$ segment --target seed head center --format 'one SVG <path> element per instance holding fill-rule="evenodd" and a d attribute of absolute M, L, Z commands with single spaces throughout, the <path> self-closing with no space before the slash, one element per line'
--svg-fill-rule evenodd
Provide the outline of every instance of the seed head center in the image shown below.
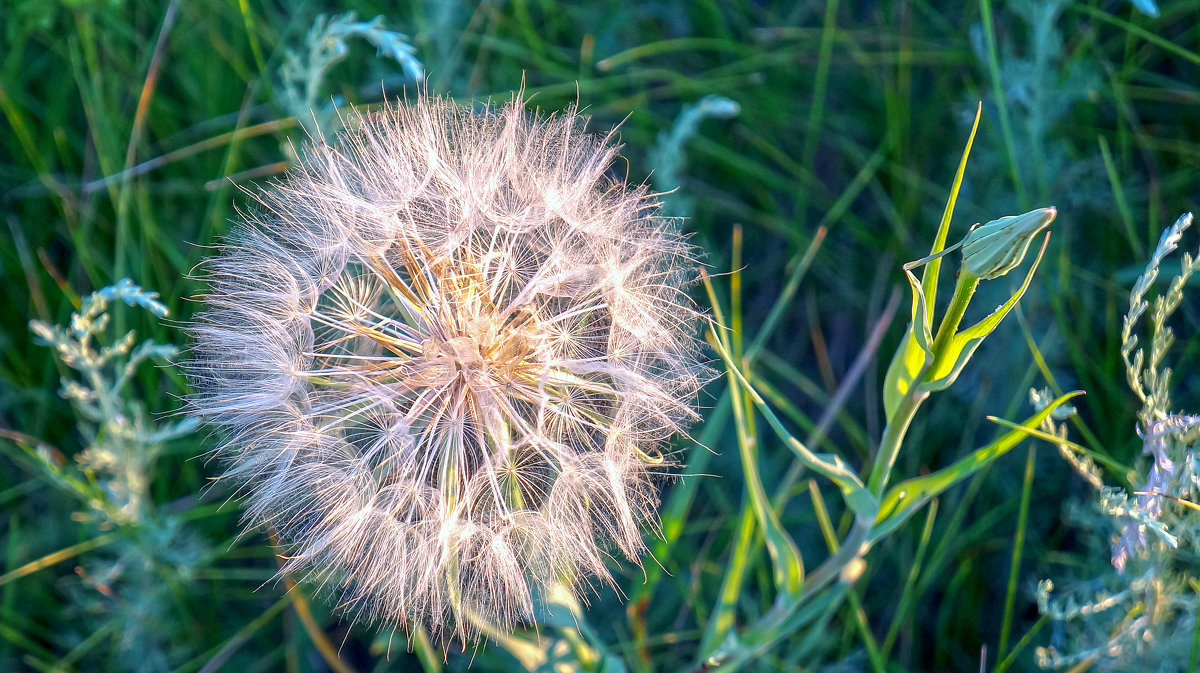
<path fill-rule="evenodd" d="M 455 378 L 470 389 L 492 388 L 514 384 L 533 363 L 532 336 L 527 328 L 512 321 L 498 321 L 493 316 L 485 315 L 466 321 L 460 330 L 446 336 L 430 335 L 423 344 L 423 358 L 431 363 L 439 363 L 447 384 Z"/>

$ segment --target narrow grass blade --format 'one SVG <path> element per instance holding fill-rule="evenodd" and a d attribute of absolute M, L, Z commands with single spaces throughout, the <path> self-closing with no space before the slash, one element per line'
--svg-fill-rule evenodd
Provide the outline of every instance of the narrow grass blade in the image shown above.
<path fill-rule="evenodd" d="M 30 562 L 0 576 L 0 587 L 10 582 L 79 555 L 83 553 L 111 543 L 122 535 L 122 531 L 114 531 L 67 547 Z"/>
<path fill-rule="evenodd" d="M 1027 208 L 1028 202 L 1020 172 L 1005 92 L 1001 80 L 997 43 L 991 5 L 991 0 L 980 0 L 981 17 L 987 49 L 988 63 L 988 70 L 992 86 L 992 92 L 997 106 L 1001 130 L 1010 176 L 1016 195 L 1023 208 Z"/>
<path fill-rule="evenodd" d="M 1019 572 L 1024 549 L 1035 468 L 1036 445 L 1032 445 L 1028 448 L 1018 514 L 1018 519 L 1013 539 L 1010 562 L 1010 569 L 1006 590 L 997 655 L 998 659 L 1004 657 L 1008 649 L 1008 642 L 1011 634 Z"/>
<path fill-rule="evenodd" d="M 1081 12 L 1127 31 L 1131 34 L 1141 38 L 1154 45 L 1194 64 L 1200 64 L 1200 53 L 1189 50 L 1151 31 L 1119 18 L 1108 13 L 1101 9 L 1080 3 L 1073 3 L 1067 6 L 1072 10 Z"/>
<path fill-rule="evenodd" d="M 739 384 L 738 378 L 729 371 L 729 385 L 748 504 L 764 534 L 771 559 L 776 589 L 784 600 L 795 600 L 803 586 L 804 568 L 798 547 L 783 529 L 766 493 L 758 471 L 757 440 L 750 418 L 753 408 Z M 731 328 L 726 325 L 709 278 L 705 275 L 704 282 L 714 309 L 715 327 L 710 334 L 714 342 L 721 341 L 722 351 L 739 352 L 741 344 L 740 272 L 733 272 Z M 736 600 L 736 595 L 728 596 L 727 592 L 740 592 L 741 578 L 729 572 L 722 588 L 722 596 L 705 637 L 705 646 L 710 647 L 725 639 L 732 625 L 732 600 Z M 739 545 L 734 552 L 745 557 L 750 548 Z M 735 253 L 740 249 L 740 238 L 735 236 Z M 743 562 L 731 563 L 731 569 L 744 567 Z M 745 540 L 745 525 L 738 540 Z M 735 269 L 739 265 L 735 254 Z M 743 524 L 746 520 L 743 506 Z"/>
<path fill-rule="evenodd" d="M 930 257 L 943 251 L 967 164 L 971 149 L 975 138 L 982 112 L 982 103 L 978 103 L 971 131 L 961 157 L 930 253 Z M 935 256 L 924 269 L 920 283 L 923 290 L 926 310 L 926 320 L 931 323 L 936 300 L 941 260 Z"/>
<path fill-rule="evenodd" d="M 1015 428 L 988 445 L 980 448 L 949 466 L 927 475 L 913 478 L 896 485 L 883 497 L 872 534 L 872 540 L 878 540 L 893 531 L 928 501 L 993 462 L 1013 448 L 1057 408 L 1069 400 L 1083 393 L 1076 391 L 1059 397 L 1044 409 L 1024 421 L 1019 428 Z"/>
<path fill-rule="evenodd" d="M 1046 624 L 1049 620 L 1049 615 L 1042 615 L 1026 633 L 1022 637 L 1014 647 L 1012 651 L 998 663 L 993 673 L 1005 673 L 1016 661 L 1019 654 L 1032 642 L 1034 638 Z M 1194 671 L 1194 667 L 1188 669 Z"/>
<path fill-rule="evenodd" d="M 884 658 L 870 628 L 869 622 L 857 592 L 852 585 L 848 585 L 846 594 L 858 633 L 866 649 L 874 671 L 880 673 L 885 671 Z M 808 486 L 817 520 L 830 554 L 836 554 L 840 547 L 834 528 L 818 486 L 814 480 L 809 480 Z"/>

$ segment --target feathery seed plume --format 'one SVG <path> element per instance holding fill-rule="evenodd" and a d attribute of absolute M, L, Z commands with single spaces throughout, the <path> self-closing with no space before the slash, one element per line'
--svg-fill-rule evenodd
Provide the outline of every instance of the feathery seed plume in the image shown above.
<path fill-rule="evenodd" d="M 540 120 L 515 101 L 472 111 L 447 100 L 423 97 L 417 103 L 354 116 L 334 147 L 319 142 L 302 150 L 299 166 L 264 193 L 208 266 L 205 308 L 193 326 L 192 412 L 222 431 L 218 454 L 245 496 L 247 524 L 273 526 L 287 554 L 283 572 L 303 574 L 331 594 L 351 617 L 377 623 L 424 624 L 440 634 L 476 638 L 483 627 L 507 630 L 531 618 L 538 593 L 559 582 L 580 593 L 595 579 L 611 584 L 606 558 L 614 548 L 635 560 L 645 549 L 640 528 L 657 522 L 655 476 L 669 467 L 668 442 L 695 418 L 694 398 L 706 375 L 694 331 L 699 315 L 684 289 L 692 279 L 696 253 L 644 187 L 631 188 L 608 173 L 618 149 L 609 138 L 585 134 L 574 109 Z"/>

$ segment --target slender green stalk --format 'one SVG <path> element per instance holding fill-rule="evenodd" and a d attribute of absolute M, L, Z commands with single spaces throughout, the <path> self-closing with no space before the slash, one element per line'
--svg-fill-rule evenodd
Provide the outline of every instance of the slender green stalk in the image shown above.
<path fill-rule="evenodd" d="M 1134 36 L 1139 37 L 1162 49 L 1194 64 L 1200 64 L 1200 53 L 1190 50 L 1177 44 L 1170 39 L 1112 15 L 1099 8 L 1080 3 L 1071 3 L 1068 8 L 1085 14 L 1125 30 Z"/>
<path fill-rule="evenodd" d="M 80 554 L 108 544 L 118 539 L 122 535 L 122 531 L 115 531 L 78 543 L 44 556 L 15 569 L 0 576 L 0 587 L 11 581 L 25 576 L 74 557 Z"/>
<path fill-rule="evenodd" d="M 809 245 L 794 266 L 793 270 L 786 284 L 774 303 L 750 345 L 746 350 L 744 358 L 748 363 L 752 363 L 764 346 L 767 340 L 774 332 L 786 309 L 795 295 L 801 282 L 806 275 L 826 235 L 826 229 L 822 227 L 816 230 Z"/>
<path fill-rule="evenodd" d="M 858 593 L 853 586 L 848 586 L 846 594 L 857 630 L 865 646 L 874 671 L 878 673 L 885 673 L 885 655 L 881 655 L 881 651 L 870 629 L 868 618 L 862 606 Z M 815 480 L 809 480 L 808 485 L 818 523 L 830 553 L 836 553 L 839 549 L 839 543 L 821 493 Z"/>
<path fill-rule="evenodd" d="M 960 270 L 951 302 L 939 326 L 933 346 L 934 359 L 931 371 L 936 371 L 944 359 L 949 341 L 956 333 L 972 297 L 978 286 L 980 278 L 964 268 Z"/>
<path fill-rule="evenodd" d="M 1028 208 L 1029 203 L 1020 173 L 1007 104 L 1000 75 L 998 52 L 990 0 L 980 0 L 981 15 L 988 55 L 988 66 L 993 94 L 998 110 L 999 119 L 1011 181 L 1019 201 L 1023 208 Z"/>
<path fill-rule="evenodd" d="M 828 80 L 839 0 L 828 0 L 826 4 L 818 56 L 812 102 L 806 127 L 805 146 L 802 163 L 806 168 L 814 169 L 813 165 L 819 140 L 821 136 L 819 131 L 825 107 L 825 97 Z"/>
<path fill-rule="evenodd" d="M 914 385 L 901 401 L 895 415 L 885 428 L 878 450 L 876 459 L 873 464 L 867 487 L 870 492 L 877 496 L 881 495 L 886 487 L 900 449 L 904 437 L 912 421 L 928 393 L 918 393 L 918 387 Z"/>
<path fill-rule="evenodd" d="M 1022 555 L 1026 536 L 1033 480 L 1035 472 L 1036 444 L 1031 443 L 1028 449 L 1018 516 L 1017 526 L 1013 541 L 1010 565 L 1001 629 L 997 654 L 998 659 L 1004 657 L 1008 650 L 1008 641 L 1011 634 L 1013 614 Z"/>
<path fill-rule="evenodd" d="M 270 86 L 270 75 L 267 71 L 267 66 L 260 43 L 253 13 L 250 9 L 247 0 L 238 0 L 238 8 L 243 21 L 244 28 L 255 64 L 258 69 L 259 77 L 263 82 L 268 98 L 273 95 Z"/>
<path fill-rule="evenodd" d="M 1131 469 L 1113 458 L 1105 448 L 1097 435 L 1076 413 L 1069 420 L 1087 442 L 1089 446 L 1083 447 L 1070 442 L 1071 447 L 1091 457 L 1095 461 L 1104 465 L 1117 480 L 1122 488 L 1130 489 L 1133 485 L 1134 473 Z M 1025 341 L 1033 358 L 1033 364 L 1049 386 L 1052 393 L 1057 396 L 1062 394 L 1064 390 L 1048 365 L 1029 328 L 1023 313 L 1018 310 L 1016 314 Z"/>
<path fill-rule="evenodd" d="M 896 413 L 884 430 L 875 462 L 872 466 L 867 488 L 877 496 L 882 494 L 887 485 L 904 437 L 912 421 L 928 393 L 920 391 L 919 381 L 924 380 L 925 372 L 936 371 L 946 358 L 950 341 L 956 333 L 981 278 L 965 269 L 960 269 L 952 300 L 939 326 L 933 347 L 933 358 L 902 399 Z"/>
<path fill-rule="evenodd" d="M 736 530 L 737 535 L 719 593 L 700 645 L 700 651 L 705 657 L 715 650 L 725 636 L 734 627 L 735 621 L 734 609 L 741 591 L 742 582 L 749 563 L 749 551 L 753 547 L 755 530 L 755 517 L 748 493 L 744 496 Z"/>
<path fill-rule="evenodd" d="M 1118 212 L 1128 240 L 1137 259 L 1146 259 L 1145 245 L 1135 232 L 1135 226 L 1132 212 L 1126 198 L 1123 186 L 1108 143 L 1104 136 L 1099 136 L 1098 141 L 1111 189 Z"/>
<path fill-rule="evenodd" d="M 875 638 L 870 630 L 867 616 L 855 589 L 851 586 L 847 588 L 846 596 L 851 614 L 854 616 L 854 624 L 866 650 L 873 670 L 877 673 L 886 673 L 886 663 Z"/>
<path fill-rule="evenodd" d="M 737 548 L 722 585 L 722 591 L 702 644 L 702 652 L 708 652 L 723 640 L 733 625 L 733 613 L 748 565 L 745 561 L 756 547 L 752 528 L 747 527 L 746 511 L 752 513 L 765 538 L 772 563 L 776 588 L 780 595 L 777 600 L 789 600 L 800 592 L 803 584 L 803 565 L 797 545 L 784 530 L 762 484 L 758 469 L 757 437 L 753 419 L 754 406 L 749 396 L 743 392 L 731 360 L 728 364 L 729 387 L 745 487 L 745 498 Z M 705 285 L 714 309 L 714 319 L 717 324 L 710 336 L 714 342 L 721 342 L 723 352 L 731 352 L 733 360 L 742 361 L 741 276 L 741 228 L 734 229 L 731 283 L 731 305 L 730 328 L 726 331 L 724 318 L 711 283 L 705 277 Z"/>
<path fill-rule="evenodd" d="M 885 637 L 881 652 L 882 657 L 886 660 L 899 634 L 900 628 L 909 609 L 932 534 L 934 521 L 937 515 L 939 500 L 935 498 L 931 502 L 916 552 L 910 564 L 909 571 L 891 624 Z"/>
<path fill-rule="evenodd" d="M 1039 618 L 1022 637 L 1016 644 L 1011 652 L 999 662 L 992 673 L 1005 673 L 1015 662 L 1018 656 L 1029 644 L 1045 625 L 1049 620 L 1049 616 L 1043 614 Z"/>
<path fill-rule="evenodd" d="M 290 596 L 285 595 L 269 607 L 257 617 L 245 625 L 220 647 L 206 653 L 176 669 L 174 673 L 183 673 L 199 669 L 201 673 L 214 673 L 219 670 L 238 649 L 247 642 L 254 634 L 276 618 L 292 601 Z M 199 664 L 201 661 L 205 662 L 201 668 Z"/>

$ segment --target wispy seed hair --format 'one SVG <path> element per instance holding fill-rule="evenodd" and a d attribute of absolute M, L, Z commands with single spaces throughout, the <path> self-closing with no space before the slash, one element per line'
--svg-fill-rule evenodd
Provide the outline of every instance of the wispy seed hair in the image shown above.
<path fill-rule="evenodd" d="M 442 636 L 476 637 L 491 627 L 507 630 L 532 617 L 538 594 L 558 582 L 581 594 L 594 581 L 612 583 L 607 559 L 614 549 L 635 560 L 644 553 L 643 530 L 657 526 L 657 475 L 670 472 L 669 440 L 695 420 L 695 395 L 709 373 L 699 358 L 695 308 L 685 288 L 695 279 L 696 252 L 644 187 L 629 187 L 610 170 L 618 151 L 611 138 L 587 134 L 575 109 L 538 119 L 519 102 L 469 109 L 443 99 L 422 97 L 415 103 L 350 116 L 348 129 L 332 146 L 319 141 L 301 149 L 298 167 L 264 191 L 206 268 L 205 307 L 193 326 L 192 413 L 220 430 L 224 477 L 244 494 L 246 525 L 273 527 L 288 558 L 283 570 L 315 580 L 352 618 L 384 624 L 423 624 Z"/>

